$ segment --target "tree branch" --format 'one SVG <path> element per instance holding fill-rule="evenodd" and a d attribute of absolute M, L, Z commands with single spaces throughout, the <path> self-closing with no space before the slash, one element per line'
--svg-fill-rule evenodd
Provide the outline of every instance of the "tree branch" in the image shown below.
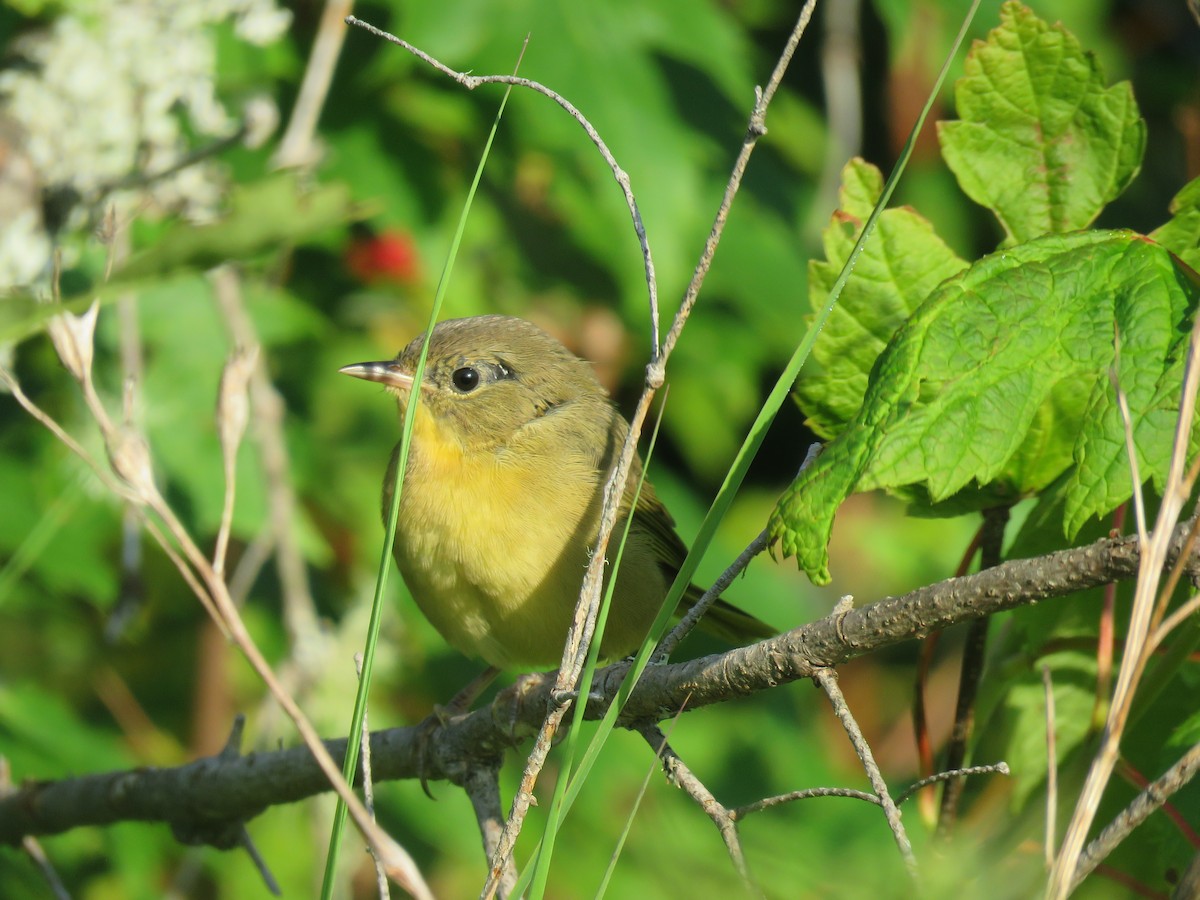
<path fill-rule="evenodd" d="M 1139 562 L 1136 536 L 1107 539 L 1033 559 L 1009 561 L 981 573 L 948 580 L 863 607 L 834 614 L 758 644 L 699 659 L 647 669 L 627 703 L 621 723 L 665 719 L 681 709 L 692 710 L 815 676 L 817 671 L 954 624 L 1135 576 Z M 51 782 L 30 782 L 0 797 L 0 843 L 17 844 L 24 836 L 56 834 L 82 825 L 104 825 L 119 821 L 162 821 L 200 841 L 249 820 L 269 806 L 297 801 L 329 789 L 328 781 L 304 746 L 241 756 L 218 755 L 171 769 L 143 768 Z M 423 774 L 462 785 L 483 762 L 497 766 L 504 752 L 538 729 L 555 681 L 552 673 L 522 679 L 523 702 L 512 705 L 513 720 L 499 722 L 490 707 L 452 718 L 429 743 Z M 419 726 L 378 731 L 370 737 L 375 781 L 415 778 L 421 773 Z M 588 718 L 599 718 L 616 694 L 628 665 L 624 662 L 598 670 Z M 1170 561 L 1181 548 L 1192 523 L 1183 521 L 1172 536 Z M 345 751 L 345 739 L 324 742 L 331 756 L 339 764 Z M 506 691 L 496 703 L 507 703 Z"/>

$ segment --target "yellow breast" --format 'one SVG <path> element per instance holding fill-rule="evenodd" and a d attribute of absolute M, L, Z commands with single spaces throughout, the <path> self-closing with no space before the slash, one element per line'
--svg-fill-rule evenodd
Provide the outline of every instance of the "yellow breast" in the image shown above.
<path fill-rule="evenodd" d="M 600 490 L 596 471 L 563 459 L 550 466 L 541 458 L 487 450 L 472 452 L 446 438 L 433 419 L 419 408 L 402 496 L 395 548 L 397 563 L 421 610 L 450 643 L 463 652 L 499 666 L 519 664 L 551 665 L 557 663 L 597 529 Z"/>

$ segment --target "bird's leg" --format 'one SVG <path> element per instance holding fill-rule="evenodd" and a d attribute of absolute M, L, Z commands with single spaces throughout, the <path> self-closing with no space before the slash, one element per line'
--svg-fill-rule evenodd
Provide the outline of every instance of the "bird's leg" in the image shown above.
<path fill-rule="evenodd" d="M 454 716 L 467 712 L 482 693 L 487 689 L 500 673 L 501 669 L 495 666 L 489 666 L 460 690 L 445 706 L 435 706 L 434 715 L 439 716 L 443 722 Z"/>
<path fill-rule="evenodd" d="M 427 763 L 429 743 L 434 733 L 452 718 L 467 712 L 478 698 L 495 679 L 501 670 L 494 666 L 489 666 L 454 695 L 446 705 L 436 704 L 431 714 L 418 726 L 420 730 L 418 738 L 418 775 L 422 789 L 431 799 L 435 799 L 428 786 Z"/>

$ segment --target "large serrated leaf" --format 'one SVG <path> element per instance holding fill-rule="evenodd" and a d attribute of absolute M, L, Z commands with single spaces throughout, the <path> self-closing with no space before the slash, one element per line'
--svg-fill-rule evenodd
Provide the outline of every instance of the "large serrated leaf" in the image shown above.
<path fill-rule="evenodd" d="M 842 430 L 860 406 L 874 362 L 894 332 L 940 283 L 967 266 L 934 232 L 928 221 L 909 208 L 888 209 L 879 216 L 872 240 L 866 244 L 836 306 L 830 314 L 812 356 L 820 375 L 807 372 L 797 386 L 798 400 L 814 433 L 830 439 Z M 821 309 L 883 189 L 883 176 L 876 167 L 860 159 L 852 159 L 843 170 L 839 207 L 822 237 L 827 260 L 810 262 L 808 281 L 811 307 Z"/>
<path fill-rule="evenodd" d="M 1001 7 L 1001 25 L 990 33 L 986 42 L 977 42 L 966 60 L 964 77 L 957 83 L 955 97 L 960 120 L 939 123 L 938 133 L 945 159 L 969 197 L 994 212 L 1012 243 L 1086 227 L 1126 187 L 1138 171 L 1146 145 L 1146 129 L 1127 81 L 1108 88 L 1094 55 L 1084 51 L 1075 37 L 1060 25 L 1048 25 L 1020 3 L 1008 2 Z"/>
<path fill-rule="evenodd" d="M 771 533 L 818 584 L 829 580 L 826 548 L 836 507 L 854 490 L 921 488 L 934 503 L 979 490 L 980 506 L 1037 492 L 1070 468 L 1063 526 L 1072 535 L 1088 517 L 1106 513 L 1131 494 L 1131 482 L 1124 437 L 1109 373 L 1115 362 L 1118 381 L 1130 404 L 1141 475 L 1159 483 L 1165 474 L 1181 385 L 1183 359 L 1200 288 L 1166 249 L 1132 232 L 1094 231 L 1042 238 L 984 258 L 941 286 L 896 334 L 875 364 L 861 408 L 841 434 L 786 492 L 771 519 Z M 1121 336 L 1118 359 L 1114 335 Z"/>

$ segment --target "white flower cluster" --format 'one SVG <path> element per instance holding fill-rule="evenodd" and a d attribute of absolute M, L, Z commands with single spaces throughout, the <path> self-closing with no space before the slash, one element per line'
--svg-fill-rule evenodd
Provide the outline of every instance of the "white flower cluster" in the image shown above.
<path fill-rule="evenodd" d="M 215 95 L 216 50 L 211 25 L 233 18 L 235 35 L 259 46 L 277 39 L 286 29 L 291 15 L 270 0 L 91 0 L 65 5 L 64 12 L 44 30 L 26 35 L 6 50 L 22 62 L 0 72 L 0 161 L 4 160 L 4 138 L 18 142 L 11 154 L 28 160 L 42 189 L 72 192 L 87 205 L 125 180 L 141 185 L 114 199 L 122 206 L 177 211 L 197 220 L 212 216 L 220 197 L 221 182 L 211 165 L 191 165 L 161 180 L 152 177 L 175 166 L 189 151 L 183 116 L 192 135 L 215 138 L 233 133 L 236 125 Z M 31 274 L 45 270 L 50 244 L 40 224 L 40 210 L 2 210 L 0 216 L 0 291 L 29 280 Z"/>

